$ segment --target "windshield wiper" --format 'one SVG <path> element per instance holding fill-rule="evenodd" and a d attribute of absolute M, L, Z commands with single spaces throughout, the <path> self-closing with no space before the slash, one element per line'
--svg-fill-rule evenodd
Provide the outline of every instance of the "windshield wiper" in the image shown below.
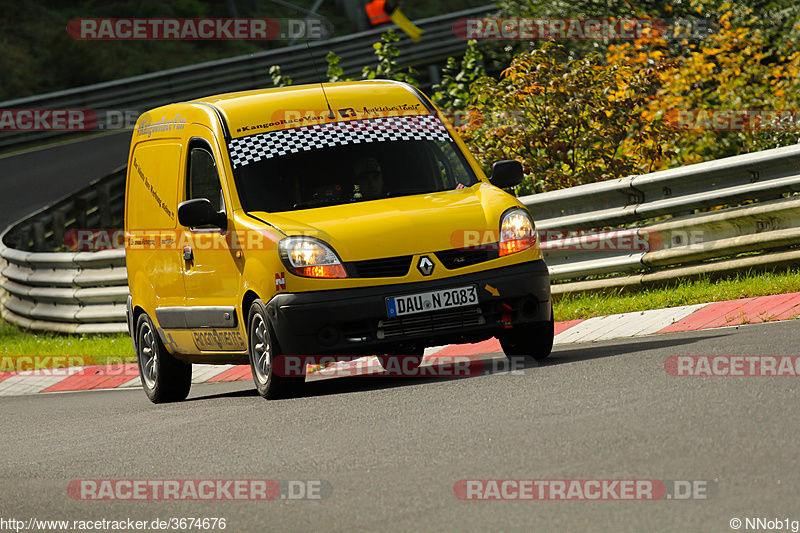
<path fill-rule="evenodd" d="M 427 191 L 426 189 L 418 188 L 411 188 L 407 189 L 401 189 L 390 191 L 384 194 L 384 197 L 388 198 L 390 197 L 403 196 L 426 193 Z"/>
<path fill-rule="evenodd" d="M 292 207 L 292 209 L 297 209 L 302 208 L 319 206 L 324 204 L 324 202 L 320 202 L 319 200 L 314 199 L 303 202 L 301 202 L 295 203 Z"/>

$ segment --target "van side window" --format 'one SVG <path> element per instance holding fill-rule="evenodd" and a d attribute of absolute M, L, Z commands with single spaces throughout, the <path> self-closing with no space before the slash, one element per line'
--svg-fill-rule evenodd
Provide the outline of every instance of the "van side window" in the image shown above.
<path fill-rule="evenodd" d="M 187 181 L 188 188 L 187 193 L 187 199 L 205 198 L 209 200 L 216 211 L 222 211 L 224 207 L 220 181 L 213 155 L 205 148 L 191 148 L 189 162 L 189 178 Z"/>

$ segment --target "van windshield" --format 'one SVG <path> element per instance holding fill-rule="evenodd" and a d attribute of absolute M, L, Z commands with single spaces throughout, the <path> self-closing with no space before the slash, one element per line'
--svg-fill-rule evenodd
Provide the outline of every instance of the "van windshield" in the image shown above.
<path fill-rule="evenodd" d="M 238 190 L 245 211 L 280 212 L 465 188 L 473 185 L 479 181 L 442 124 L 434 117 L 394 117 L 393 123 L 376 123 L 377 118 L 266 133 L 233 140 L 229 146 Z M 420 124 L 420 119 L 426 119 L 426 124 Z"/>

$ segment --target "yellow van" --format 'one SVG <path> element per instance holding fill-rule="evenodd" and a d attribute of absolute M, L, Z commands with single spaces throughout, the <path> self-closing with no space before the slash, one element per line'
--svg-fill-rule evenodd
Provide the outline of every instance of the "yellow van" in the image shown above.
<path fill-rule="evenodd" d="M 192 363 L 230 364 L 249 363 L 258 393 L 266 398 L 292 396 L 305 378 L 283 370 L 281 356 L 295 356 L 310 364 L 323 355 L 349 356 L 378 355 L 382 363 L 402 361 L 406 369 L 419 365 L 425 347 L 498 338 L 506 354 L 545 358 L 553 347 L 553 322 L 549 280 L 530 213 L 517 199 L 500 189 L 518 185 L 523 171 L 518 161 L 497 161 L 488 180 L 460 138 L 428 98 L 414 87 L 389 80 L 297 86 L 227 94 L 157 108 L 141 115 L 134 129 L 129 157 L 125 209 L 126 258 L 130 291 L 127 307 L 128 326 L 136 350 L 143 387 L 152 402 L 179 401 L 189 395 Z"/>

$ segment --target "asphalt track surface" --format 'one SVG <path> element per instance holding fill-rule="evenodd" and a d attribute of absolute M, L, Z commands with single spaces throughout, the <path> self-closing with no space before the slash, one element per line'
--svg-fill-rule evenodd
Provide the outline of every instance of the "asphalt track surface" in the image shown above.
<path fill-rule="evenodd" d="M 762 517 L 771 520 L 800 520 L 800 469 L 797 377 L 674 377 L 665 372 L 666 357 L 677 355 L 798 355 L 797 320 L 631 339 L 558 346 L 545 364 L 529 363 L 521 373 L 495 373 L 462 379 L 340 378 L 320 383 L 300 398 L 268 402 L 257 396 L 250 382 L 196 384 L 187 402 L 165 405 L 150 405 L 141 389 L 33 395 L 3 398 L 2 462 L 0 466 L 0 518 L 92 520 L 195 518 L 226 518 L 226 531 L 519 531 L 731 531 L 730 520 Z M 250 479 L 322 481 L 327 497 L 313 501 L 76 501 L 67 494 L 69 482 L 81 479 Z M 613 479 L 704 480 L 712 489 L 707 499 L 644 501 L 462 501 L 454 496 L 454 484 L 464 479 Z M 502 353 L 483 355 L 490 363 L 504 361 Z"/>
<path fill-rule="evenodd" d="M 42 207 L 70 194 L 126 164 L 132 131 L 122 131 L 116 133 L 94 136 L 89 138 L 4 156 L 0 156 L 0 231 Z"/>

